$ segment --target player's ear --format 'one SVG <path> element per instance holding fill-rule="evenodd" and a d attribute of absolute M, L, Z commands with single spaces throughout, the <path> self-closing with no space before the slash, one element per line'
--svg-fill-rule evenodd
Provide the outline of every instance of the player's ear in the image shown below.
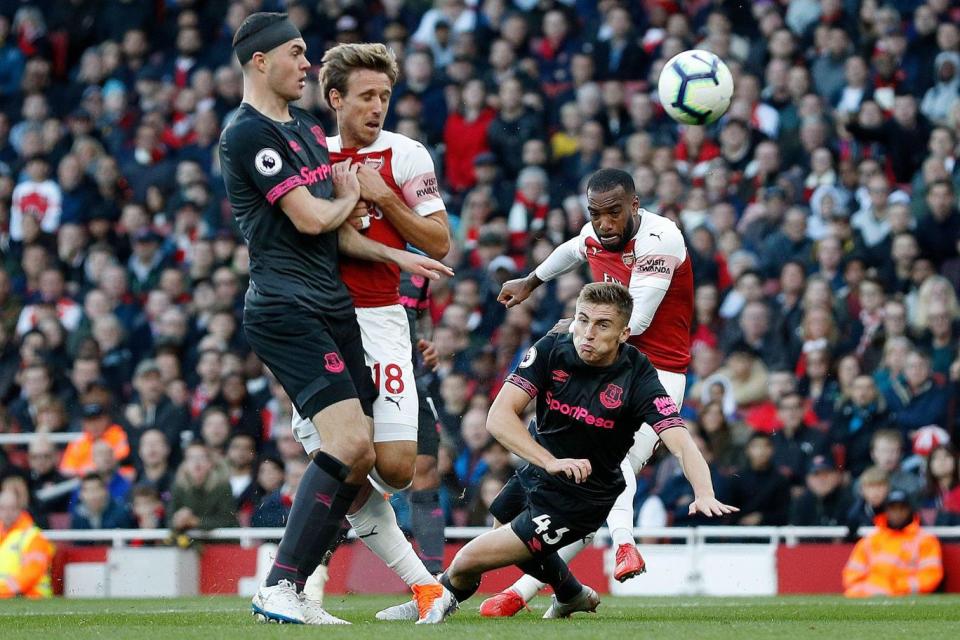
<path fill-rule="evenodd" d="M 636 193 L 633 198 L 631 207 L 632 209 L 632 213 L 636 214 L 639 211 L 640 205 L 639 197 Z"/>
<path fill-rule="evenodd" d="M 631 334 L 630 329 L 628 324 L 626 324 L 618 337 L 618 342 L 621 344 L 625 343 L 629 338 Z"/>
<path fill-rule="evenodd" d="M 343 102 L 343 98 L 341 94 L 338 89 L 332 88 L 329 92 L 329 100 L 330 104 L 335 111 L 339 110 L 341 107 Z"/>

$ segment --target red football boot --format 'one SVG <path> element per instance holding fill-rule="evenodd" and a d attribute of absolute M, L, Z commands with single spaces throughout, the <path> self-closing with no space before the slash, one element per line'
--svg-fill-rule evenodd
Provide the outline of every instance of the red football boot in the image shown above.
<path fill-rule="evenodd" d="M 616 554 L 616 563 L 614 576 L 617 581 L 622 582 L 646 572 L 645 562 L 634 544 L 623 544 L 618 547 Z"/>
<path fill-rule="evenodd" d="M 521 596 L 511 589 L 507 589 L 483 601 L 480 607 L 480 614 L 484 617 L 512 617 L 522 609 L 527 608 L 526 603 Z"/>

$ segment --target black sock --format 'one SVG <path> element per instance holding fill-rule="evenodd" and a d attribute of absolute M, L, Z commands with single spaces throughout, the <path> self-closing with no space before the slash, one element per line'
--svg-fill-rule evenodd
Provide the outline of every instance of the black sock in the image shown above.
<path fill-rule="evenodd" d="M 564 561 L 555 552 L 542 558 L 534 558 L 523 563 L 516 565 L 525 573 L 551 586 L 559 602 L 568 602 L 580 594 L 584 587 L 572 573 Z"/>
<path fill-rule="evenodd" d="M 476 593 L 479 587 L 480 583 L 479 581 L 471 587 L 466 589 L 463 589 L 456 587 L 451 583 L 449 578 L 445 572 L 438 579 L 441 585 L 443 586 L 454 595 L 458 603 L 462 603 Z"/>
<path fill-rule="evenodd" d="M 324 560 L 328 553 L 333 549 L 341 531 L 344 518 L 349 508 L 361 489 L 361 485 L 343 483 L 340 487 L 331 504 L 328 518 L 315 537 L 314 546 L 307 552 L 302 561 L 299 568 L 303 575 L 309 577 Z"/>
<path fill-rule="evenodd" d="M 278 547 L 277 556 L 265 582 L 266 586 L 272 586 L 285 579 L 295 583 L 299 591 L 308 576 L 302 573 L 303 564 L 314 547 L 317 534 L 323 527 L 331 513 L 334 500 L 349 472 L 349 468 L 334 458 L 321 452 L 314 459 L 314 464 L 310 464 L 304 473 L 294 499 L 283 536 Z"/>
<path fill-rule="evenodd" d="M 444 546 L 444 522 L 443 515 L 439 502 L 439 493 L 437 489 L 429 489 L 410 492 L 409 497 L 413 535 L 420 550 L 420 557 L 429 572 L 434 575 L 442 570 Z"/>

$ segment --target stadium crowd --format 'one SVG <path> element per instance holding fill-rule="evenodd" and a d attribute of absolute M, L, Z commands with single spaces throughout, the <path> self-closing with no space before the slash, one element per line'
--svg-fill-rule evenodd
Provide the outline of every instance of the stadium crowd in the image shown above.
<path fill-rule="evenodd" d="M 508 311 L 495 300 L 504 280 L 526 274 L 586 222 L 583 184 L 598 167 L 619 167 L 632 173 L 643 208 L 675 220 L 684 232 L 695 270 L 695 314 L 684 416 L 713 469 L 719 499 L 740 507 L 731 524 L 869 524 L 891 488 L 907 492 L 925 523 L 960 523 L 960 462 L 950 439 L 960 422 L 960 160 L 960 4 L 952 0 L 759 0 L 755 2 L 522 0 L 403 2 L 229 0 L 2 0 L 0 15 L 0 434 L 80 432 L 65 449 L 44 436 L 0 447 L 0 480 L 45 528 L 281 526 L 304 467 L 303 454 L 290 429 L 290 400 L 245 344 L 240 321 L 249 257 L 234 227 L 217 161 L 218 135 L 241 100 L 241 74 L 229 47 L 234 30 L 254 10 L 286 10 L 305 36 L 313 62 L 334 42 L 381 41 L 391 46 L 402 66 L 386 127 L 425 143 L 436 161 L 455 238 L 446 261 L 458 275 L 433 284 L 429 312 L 440 363 L 429 382 L 440 413 L 443 503 L 448 524 L 486 525 L 489 506 L 515 461 L 484 429 L 490 399 L 530 345 L 565 316 L 589 274 L 574 271 L 543 287 L 529 301 Z M 659 107 L 655 83 L 665 60 L 690 47 L 714 51 L 733 71 L 736 95 L 727 115 L 710 127 L 678 127 Z M 686 516 L 692 493 L 673 458 L 663 457 L 642 471 L 637 499 L 641 524 L 701 524 Z M 333 123 L 313 73 L 302 105 Z"/>

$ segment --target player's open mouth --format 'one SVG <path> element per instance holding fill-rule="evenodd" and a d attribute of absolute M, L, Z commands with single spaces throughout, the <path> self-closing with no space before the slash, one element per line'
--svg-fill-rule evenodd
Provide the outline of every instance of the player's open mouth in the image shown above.
<path fill-rule="evenodd" d="M 365 123 L 365 127 L 372 130 L 378 130 L 380 127 L 380 122 L 378 121 L 369 121 Z"/>
<path fill-rule="evenodd" d="M 618 235 L 614 235 L 610 236 L 601 236 L 600 239 L 601 244 L 606 245 L 610 245 L 615 246 L 619 242 L 620 236 Z"/>

